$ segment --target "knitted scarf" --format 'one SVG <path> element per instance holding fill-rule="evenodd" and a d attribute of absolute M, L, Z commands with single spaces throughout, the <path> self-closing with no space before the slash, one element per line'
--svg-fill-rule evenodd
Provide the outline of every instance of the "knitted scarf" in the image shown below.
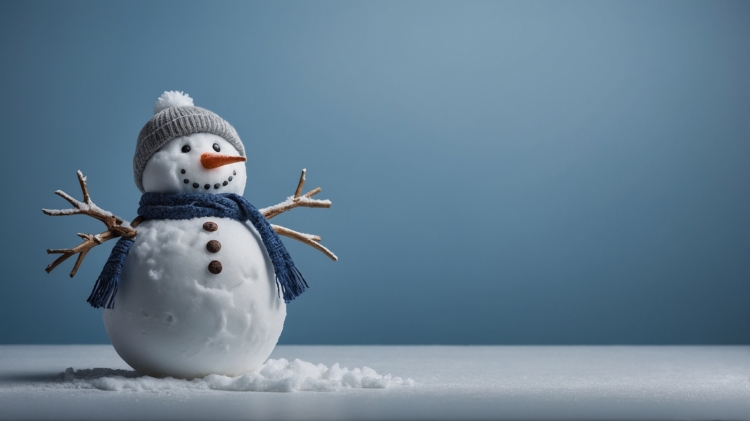
<path fill-rule="evenodd" d="M 219 217 L 230 218 L 242 222 L 249 221 L 258 232 L 273 264 L 277 288 L 284 301 L 288 303 L 304 292 L 308 286 L 304 278 L 295 266 L 283 243 L 264 216 L 250 203 L 244 198 L 236 194 L 187 194 L 165 193 L 144 193 L 141 198 L 138 214 L 146 219 L 171 219 L 178 220 L 205 217 Z M 95 308 L 113 308 L 124 263 L 130 248 L 134 242 L 134 238 L 121 238 L 114 247 L 87 301 Z"/>

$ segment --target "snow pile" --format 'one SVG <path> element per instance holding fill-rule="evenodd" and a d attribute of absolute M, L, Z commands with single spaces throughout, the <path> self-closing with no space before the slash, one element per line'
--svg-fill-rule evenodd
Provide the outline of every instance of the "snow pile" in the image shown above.
<path fill-rule="evenodd" d="M 369 367 L 355 368 L 350 370 L 336 363 L 330 367 L 320 364 L 315 364 L 297 359 L 290 362 L 284 358 L 275 360 L 271 358 L 256 371 L 235 377 L 212 374 L 202 378 L 186 380 L 167 377 L 162 379 L 141 375 L 134 371 L 99 368 L 76 370 L 69 368 L 63 373 L 59 374 L 56 380 L 68 387 L 114 391 L 130 390 L 135 391 L 158 391 L 201 390 L 281 392 L 306 391 L 334 391 L 344 388 L 386 388 L 394 386 L 411 386 L 415 382 L 411 379 L 391 376 L 391 374 L 381 375 Z"/>

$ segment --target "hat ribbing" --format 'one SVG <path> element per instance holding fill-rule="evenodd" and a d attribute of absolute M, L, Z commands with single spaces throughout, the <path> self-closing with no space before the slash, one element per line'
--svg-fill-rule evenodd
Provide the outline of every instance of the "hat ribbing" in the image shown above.
<path fill-rule="evenodd" d="M 143 192 L 142 178 L 145 167 L 149 159 L 161 148 L 173 139 L 195 133 L 209 133 L 222 137 L 235 147 L 241 156 L 245 156 L 244 147 L 235 129 L 227 122 L 216 114 L 203 108 L 194 106 L 184 106 L 180 104 L 161 109 L 145 125 L 139 133 L 133 162 L 134 176 L 137 187 Z M 166 96 L 173 92 L 165 92 L 157 102 L 157 106 Z M 187 95 L 183 95 L 189 99 Z"/>

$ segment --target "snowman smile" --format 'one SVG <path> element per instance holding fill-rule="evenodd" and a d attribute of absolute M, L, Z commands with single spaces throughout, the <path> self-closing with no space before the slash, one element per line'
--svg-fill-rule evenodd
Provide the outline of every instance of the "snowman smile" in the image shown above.
<path fill-rule="evenodd" d="M 180 172 L 183 176 L 183 184 L 189 184 L 192 182 L 192 186 L 194 189 L 198 189 L 202 187 L 204 190 L 208 190 L 212 188 L 212 187 L 217 190 L 228 185 L 233 179 L 237 174 L 236 170 L 232 170 L 232 175 L 229 176 L 221 182 L 217 183 L 205 183 L 192 181 L 188 177 L 186 169 L 181 169 Z"/>

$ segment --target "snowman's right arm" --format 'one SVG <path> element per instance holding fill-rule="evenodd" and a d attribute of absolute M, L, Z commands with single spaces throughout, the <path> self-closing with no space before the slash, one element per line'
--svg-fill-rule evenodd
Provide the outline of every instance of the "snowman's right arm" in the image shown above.
<path fill-rule="evenodd" d="M 86 215 L 102 221 L 108 229 L 100 234 L 89 234 L 77 233 L 84 241 L 74 248 L 66 249 L 48 249 L 47 254 L 62 254 L 44 270 L 49 273 L 60 264 L 75 254 L 80 254 L 70 274 L 72 278 L 76 273 L 89 250 L 111 239 L 120 237 L 131 238 L 137 235 L 133 225 L 107 211 L 96 206 L 91 199 L 86 184 L 86 178 L 79 170 L 77 174 L 83 195 L 83 202 L 77 200 L 61 190 L 54 192 L 74 206 L 72 209 L 42 209 L 43 213 L 52 216 L 64 216 L 80 214 Z"/>

